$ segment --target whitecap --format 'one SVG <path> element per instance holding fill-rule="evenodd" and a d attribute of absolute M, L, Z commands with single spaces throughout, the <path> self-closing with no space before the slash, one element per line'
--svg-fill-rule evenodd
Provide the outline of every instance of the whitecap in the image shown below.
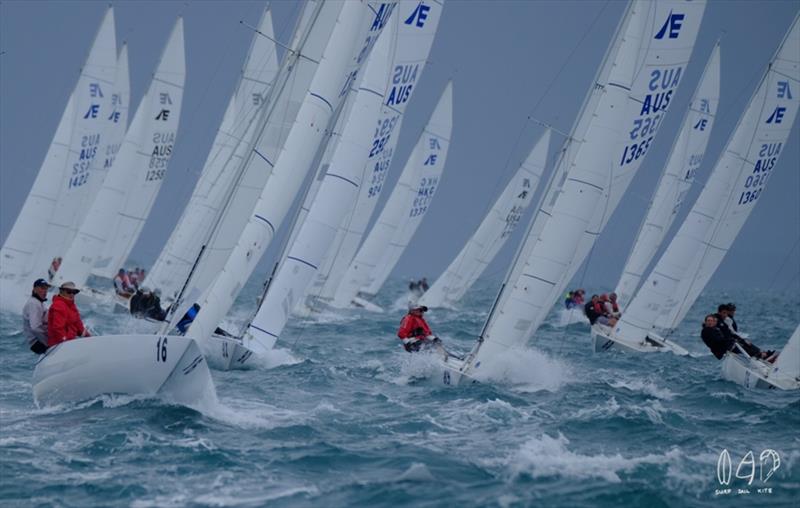
<path fill-rule="evenodd" d="M 570 367 L 564 362 L 535 349 L 508 349 L 493 358 L 490 362 L 484 361 L 480 368 L 473 371 L 475 379 L 482 382 L 511 384 L 516 391 L 525 392 L 534 392 L 543 390 L 555 392 L 573 379 Z"/>
<path fill-rule="evenodd" d="M 664 400 L 672 400 L 676 394 L 667 388 L 663 388 L 648 380 L 635 379 L 633 380 L 618 380 L 609 384 L 612 388 L 621 389 L 626 389 L 635 392 L 639 392 Z"/>
<path fill-rule="evenodd" d="M 528 440 L 510 458 L 508 466 L 514 476 L 527 475 L 533 478 L 540 478 L 561 476 L 580 479 L 593 478 L 600 478 L 613 483 L 621 483 L 619 473 L 631 471 L 644 464 L 662 464 L 674 461 L 679 453 L 675 448 L 662 455 L 650 454 L 638 457 L 624 457 L 619 453 L 611 455 L 582 455 L 567 449 L 570 441 L 560 433 L 554 438 L 544 433 L 541 437 Z"/>

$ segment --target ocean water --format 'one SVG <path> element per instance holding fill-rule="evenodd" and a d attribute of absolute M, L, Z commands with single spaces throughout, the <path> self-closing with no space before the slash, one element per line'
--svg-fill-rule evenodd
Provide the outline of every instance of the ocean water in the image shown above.
<path fill-rule="evenodd" d="M 382 314 L 353 311 L 323 315 L 317 320 L 295 320 L 285 332 L 274 354 L 250 371 L 213 372 L 219 401 L 200 408 L 179 407 L 150 399 L 110 396 L 77 404 L 38 408 L 33 401 L 30 380 L 35 357 L 24 348 L 17 317 L 0 313 L 0 504 L 4 506 L 129 507 L 228 506 L 602 506 L 795 506 L 800 504 L 800 393 L 752 392 L 721 379 L 719 362 L 708 354 L 697 336 L 702 316 L 719 302 L 736 301 L 740 326 L 761 346 L 777 349 L 788 339 L 800 316 L 783 295 L 752 292 L 703 294 L 677 335 L 677 340 L 699 356 L 685 359 L 669 355 L 593 354 L 586 324 L 557 329 L 558 315 L 554 312 L 527 349 L 508 356 L 505 370 L 479 384 L 456 387 L 439 385 L 431 357 L 405 354 L 394 334 L 404 311 L 392 303 L 403 298 L 403 281 L 391 281 L 379 301 L 391 309 Z M 428 312 L 427 320 L 452 350 L 468 351 L 494 296 L 496 283 L 483 281 L 469 294 L 461 310 Z M 144 323 L 110 313 L 106 307 L 89 305 L 82 308 L 86 321 L 99 333 L 145 330 Z M 252 284 L 237 303 L 227 324 L 234 328 L 246 319 L 259 288 Z M 728 486 L 719 484 L 716 465 L 724 449 L 732 459 L 734 476 Z M 768 479 L 774 462 L 761 460 L 763 450 L 775 450 L 781 462 Z"/>

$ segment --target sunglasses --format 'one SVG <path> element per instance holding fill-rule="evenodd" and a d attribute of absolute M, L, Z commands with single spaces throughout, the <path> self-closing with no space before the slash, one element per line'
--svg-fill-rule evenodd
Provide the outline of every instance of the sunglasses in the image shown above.
<path fill-rule="evenodd" d="M 63 289 L 62 291 L 67 294 L 74 295 L 78 294 L 80 291 L 81 290 L 73 289 Z"/>

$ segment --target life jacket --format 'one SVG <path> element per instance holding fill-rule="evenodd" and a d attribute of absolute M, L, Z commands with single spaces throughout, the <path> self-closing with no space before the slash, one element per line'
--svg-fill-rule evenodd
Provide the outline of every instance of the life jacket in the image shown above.
<path fill-rule="evenodd" d="M 410 314 L 406 314 L 402 320 L 399 328 L 397 334 L 400 339 L 406 339 L 414 337 L 420 338 L 428 336 L 432 334 L 430 327 L 421 316 L 417 316 Z"/>
<path fill-rule="evenodd" d="M 595 313 L 599 316 L 605 315 L 605 311 L 603 302 L 598 300 L 596 303 L 592 304 L 592 307 Z"/>

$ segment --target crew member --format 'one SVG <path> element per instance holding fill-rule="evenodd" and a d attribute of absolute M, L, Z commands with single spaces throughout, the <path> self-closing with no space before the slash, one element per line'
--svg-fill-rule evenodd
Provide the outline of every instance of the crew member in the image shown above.
<path fill-rule="evenodd" d="M 762 351 L 749 341 L 732 334 L 726 334 L 723 327 L 719 325 L 718 315 L 710 314 L 705 317 L 701 333 L 701 337 L 703 341 L 717 359 L 721 360 L 724 356 L 726 352 L 731 352 L 736 354 L 740 354 L 740 346 L 749 356 L 769 361 L 774 361 L 776 356 L 774 351 Z"/>
<path fill-rule="evenodd" d="M 404 348 L 409 352 L 416 352 L 435 344 L 440 344 L 440 339 L 432 334 L 431 329 L 422 315 L 429 309 L 426 306 L 411 304 L 408 312 L 402 320 L 397 335 L 403 343 Z"/>
<path fill-rule="evenodd" d="M 45 280 L 40 278 L 34 282 L 31 295 L 23 308 L 22 314 L 23 320 L 23 333 L 28 342 L 31 351 L 37 354 L 43 354 L 47 349 L 48 338 L 47 321 L 47 308 L 45 305 L 47 298 L 47 292 L 51 285 Z"/>
<path fill-rule="evenodd" d="M 81 320 L 80 314 L 74 302 L 75 295 L 79 293 L 80 291 L 73 282 L 64 282 L 59 289 L 59 294 L 54 297 L 53 302 L 48 313 L 48 346 L 52 347 L 60 343 L 80 337 L 87 337 L 91 335 L 84 325 Z"/>

